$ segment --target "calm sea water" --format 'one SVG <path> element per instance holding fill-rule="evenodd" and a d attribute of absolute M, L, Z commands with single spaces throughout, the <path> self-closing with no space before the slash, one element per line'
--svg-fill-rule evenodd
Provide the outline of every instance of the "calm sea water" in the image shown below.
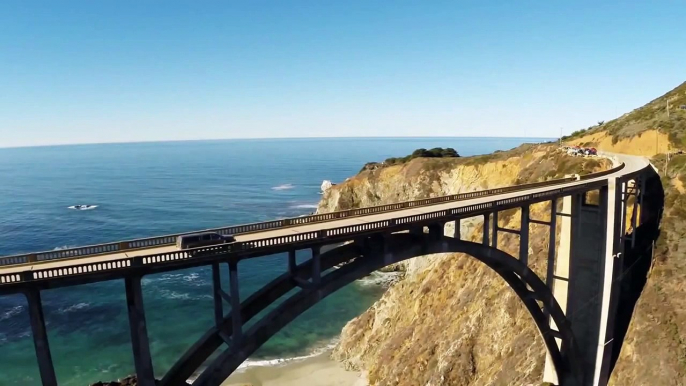
<path fill-rule="evenodd" d="M 341 181 L 358 172 L 364 163 L 407 154 L 416 148 L 453 147 L 463 155 L 483 154 L 545 139 L 434 138 L 322 139 L 243 140 L 95 145 L 0 149 L 0 255 L 92 244 L 307 214 L 313 211 L 319 199 L 319 187 L 323 179 Z M 133 372 L 123 281 L 101 283 L 44 291 L 43 298 L 50 343 L 60 385 L 86 385 L 99 380 L 113 380 Z M 204 267 L 145 277 L 143 287 L 155 372 L 161 376 L 185 350 L 213 324 L 210 270 Z M 337 336 L 345 323 L 369 307 L 381 295 L 383 288 L 358 280 L 309 310 L 260 349 L 253 360 L 299 356 L 325 345 Z M 31 337 L 25 299 L 20 296 L 0 297 L 0 385 L 40 385 Z M 239 267 L 242 299 L 285 271 L 286 256 L 276 255 L 242 262 Z M 73 204 L 96 204 L 98 208 L 88 211 L 69 210 Z"/>

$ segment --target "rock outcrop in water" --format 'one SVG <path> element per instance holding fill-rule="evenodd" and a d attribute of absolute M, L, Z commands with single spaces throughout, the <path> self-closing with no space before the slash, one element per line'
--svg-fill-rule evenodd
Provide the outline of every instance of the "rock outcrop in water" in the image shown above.
<path fill-rule="evenodd" d="M 467 385 L 540 383 L 543 368 L 545 348 L 526 309 L 498 275 L 476 260 L 463 254 L 441 254 L 415 258 L 396 267 L 405 271 L 404 278 L 390 287 L 383 297 L 364 313 L 346 325 L 332 356 L 351 369 L 366 371 L 371 385 Z M 405 164 L 381 168 L 366 168 L 353 178 L 328 190 L 319 205 L 319 213 L 479 190 L 555 178 L 580 171 L 591 172 L 610 167 L 608 160 L 566 157 L 549 145 L 526 145 L 511 151 L 471 158 L 438 159 L 418 158 Z M 531 224 L 530 265 L 538 274 L 544 273 L 547 248 L 547 230 L 544 226 Z M 518 209 L 500 213 L 500 226 L 517 229 L 519 221 Z M 499 247 L 514 254 L 520 246 L 515 235 L 503 234 L 499 236 Z M 479 239 L 480 219 L 462 225 L 463 238 Z M 548 219 L 549 209 L 546 203 L 532 207 L 531 218 Z"/>
<path fill-rule="evenodd" d="M 138 385 L 137 378 L 135 375 L 131 375 L 121 379 L 119 381 L 109 382 L 97 382 L 93 384 L 89 385 L 92 386 L 136 386 Z"/>
<path fill-rule="evenodd" d="M 117 381 L 109 382 L 97 382 L 90 385 L 91 386 L 138 386 L 137 378 L 136 375 L 132 375 L 125 377 Z"/>

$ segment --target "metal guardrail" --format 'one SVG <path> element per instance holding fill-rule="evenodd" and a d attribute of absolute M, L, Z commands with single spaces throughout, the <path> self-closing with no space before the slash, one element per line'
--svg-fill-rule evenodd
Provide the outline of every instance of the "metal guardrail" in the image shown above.
<path fill-rule="evenodd" d="M 503 199 L 461 207 L 373 222 L 350 225 L 335 228 L 255 240 L 193 249 L 191 255 L 188 250 L 170 252 L 144 256 L 128 257 L 102 262 L 87 263 L 60 268 L 51 268 L 0 275 L 0 285 L 36 280 L 42 280 L 119 269 L 190 259 L 197 255 L 205 258 L 215 256 L 224 256 L 228 253 L 271 251 L 277 246 L 290 246 L 328 238 L 338 238 L 413 223 L 422 223 L 452 219 L 456 216 L 493 210 L 494 208 L 512 205 L 532 200 L 543 200 L 569 192 L 599 188 L 604 182 L 596 181 Z"/>
<path fill-rule="evenodd" d="M 577 180 L 573 177 L 540 182 L 451 195 L 355 209 L 300 217 L 248 224 L 161 236 L 66 249 L 0 257 L 0 267 L 35 262 L 88 256 L 172 245 L 176 242 L 176 238 L 181 235 L 200 232 L 211 231 L 226 235 L 231 234 L 235 235 L 276 229 L 288 227 L 380 213 L 470 199 L 486 196 L 525 190 L 539 187 L 556 185 Z M 581 180 L 596 178 L 622 170 L 624 163 L 616 167 L 605 171 L 582 176 Z"/>

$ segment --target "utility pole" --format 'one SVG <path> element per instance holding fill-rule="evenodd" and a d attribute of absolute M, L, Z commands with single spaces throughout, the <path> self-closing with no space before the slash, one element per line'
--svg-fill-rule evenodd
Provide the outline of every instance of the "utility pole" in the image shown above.
<path fill-rule="evenodd" d="M 669 121 L 670 116 L 669 105 L 669 101 L 667 101 L 667 107 L 666 105 L 667 113 L 667 118 Z"/>
<path fill-rule="evenodd" d="M 670 161 L 670 157 L 669 140 L 668 141 L 667 146 L 666 161 L 664 173 L 666 177 L 668 174 L 668 165 Z M 667 119 L 669 122 L 670 117 L 669 106 L 669 101 L 667 100 L 666 108 L 667 112 Z"/>

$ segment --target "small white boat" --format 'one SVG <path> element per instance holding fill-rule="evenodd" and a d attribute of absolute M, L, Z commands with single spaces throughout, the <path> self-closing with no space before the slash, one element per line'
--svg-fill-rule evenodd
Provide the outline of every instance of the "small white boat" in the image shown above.
<path fill-rule="evenodd" d="M 79 210 L 90 210 L 94 209 L 98 207 L 98 205 L 91 205 L 85 204 L 83 205 L 75 205 L 67 207 L 70 209 Z"/>

